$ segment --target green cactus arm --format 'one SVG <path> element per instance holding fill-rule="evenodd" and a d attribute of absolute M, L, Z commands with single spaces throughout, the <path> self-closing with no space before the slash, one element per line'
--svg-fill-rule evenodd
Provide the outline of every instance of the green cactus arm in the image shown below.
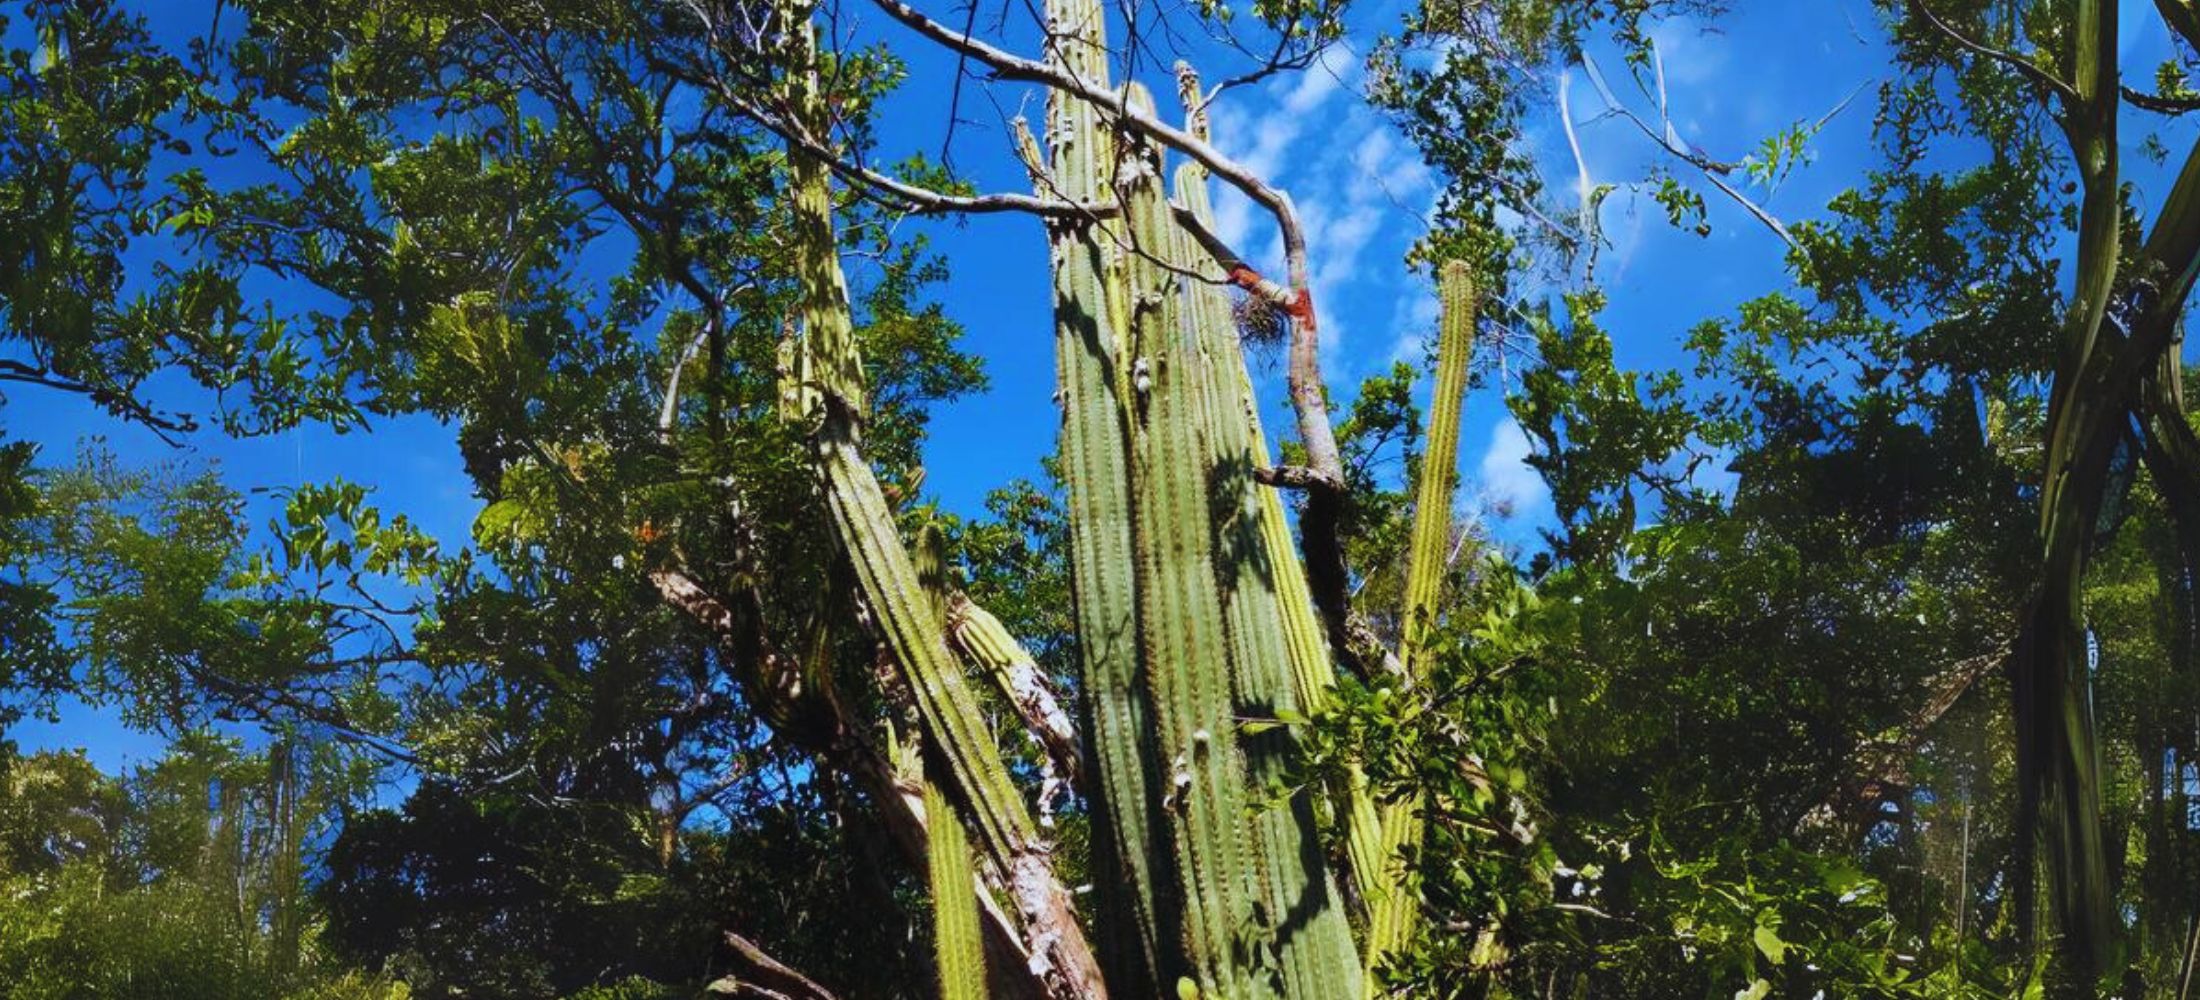
<path fill-rule="evenodd" d="M 879 482 L 859 448 L 862 374 L 833 228 L 829 171 L 813 149 L 790 143 L 790 201 L 795 217 L 790 244 L 800 285 L 802 329 L 793 346 L 795 371 L 808 369 L 818 380 L 814 406 L 799 416 L 811 428 L 814 459 L 832 529 L 854 573 L 885 647 L 909 684 L 920 717 L 955 801 L 962 804 L 990 866 L 1023 917 L 1032 953 L 1031 968 L 1055 997 L 1104 996 L 1095 961 L 1064 888 L 968 687 L 893 519 Z M 779 12 L 785 23 L 800 27 L 787 33 L 788 99 L 800 126 L 822 135 L 809 7 L 803 0 L 781 0 Z"/>
<path fill-rule="evenodd" d="M 1432 652 L 1429 642 L 1450 557 L 1460 414 L 1466 392 L 1475 321 L 1473 278 L 1465 262 L 1447 262 L 1438 277 L 1441 311 L 1436 378 L 1427 444 L 1416 489 L 1416 508 L 1409 541 L 1408 576 L 1405 590 L 1403 658 L 1408 684 L 1425 675 Z M 1385 888 L 1369 895 L 1370 915 L 1366 954 L 1370 970 L 1388 953 L 1402 948 L 1412 938 L 1419 915 L 1418 881 L 1409 867 L 1394 878 L 1376 882 Z M 1382 809 L 1382 856 L 1388 864 L 1417 850 L 1422 834 L 1418 800 L 1391 804 Z"/>
<path fill-rule="evenodd" d="M 1035 827 L 1009 775 L 928 601 L 873 472 L 855 444 L 853 420 L 837 397 L 828 396 L 814 441 L 830 519 L 890 653 L 908 681 L 920 715 L 979 834 L 983 847 L 1015 894 L 1036 950 L 1048 954 L 1047 974 L 1066 977 L 1065 996 L 1100 995 L 1097 970 L 1066 893 L 1052 871 L 1047 846 L 1036 836 Z M 807 311 L 813 323 L 847 322 L 845 305 L 823 309 L 813 306 Z"/>
<path fill-rule="evenodd" d="M 1275 566 L 1297 560 L 1291 548 L 1270 549 L 1270 536 L 1262 530 L 1263 500 L 1273 493 L 1254 479 L 1256 446 L 1251 432 L 1253 400 L 1243 389 L 1248 378 L 1227 296 L 1218 284 L 1183 281 L 1185 318 L 1198 352 L 1207 449 L 1202 458 L 1220 516 L 1214 527 L 1217 568 L 1230 647 L 1233 700 L 1241 717 L 1303 713 L 1292 654 L 1278 625 L 1284 615 Z M 1245 728 L 1232 735 L 1246 758 L 1248 784 L 1255 797 L 1252 844 L 1258 856 L 1262 910 L 1271 922 L 1265 935 L 1286 996 L 1349 997 L 1358 994 L 1360 964 L 1341 897 L 1325 863 L 1311 796 L 1303 792 L 1266 802 L 1265 790 L 1284 788 L 1300 751 L 1297 731 L 1289 727 Z M 1197 212 L 1206 210 L 1205 173 L 1196 163 L 1178 168 L 1174 187 L 1179 199 Z M 1181 227 L 1175 227 L 1172 255 L 1179 267 L 1189 267 L 1201 252 Z M 1179 82 L 1187 93 L 1197 94 L 1196 75 L 1180 64 Z M 1192 128 L 1201 129 L 1195 104 Z"/>
<path fill-rule="evenodd" d="M 809 298 L 845 304 L 848 298 L 845 276 L 838 263 L 832 217 L 830 168 L 825 158 L 813 151 L 790 143 L 788 159 L 792 208 L 790 240 L 794 245 L 825 248 L 825 252 L 797 253 L 795 276 Z M 817 322 L 814 315 L 801 332 L 802 341 L 797 350 L 804 373 L 803 386 L 837 397 L 850 413 L 859 416 L 866 412 L 863 370 L 852 322 Z M 814 29 L 809 26 L 807 0 L 780 0 L 781 14 L 803 27 L 785 34 L 786 95 L 794 121 L 805 128 L 828 120 L 823 98 L 813 71 L 818 59 Z M 815 396 L 805 396 L 802 403 L 815 407 Z"/>
<path fill-rule="evenodd" d="M 936 523 L 927 523 L 920 529 L 913 553 L 917 573 L 933 611 L 940 618 L 951 647 L 969 664 L 984 672 L 1022 720 L 1029 735 L 1042 747 L 1043 786 L 1039 798 L 1043 825 L 1050 825 L 1047 810 L 1062 790 L 1081 791 L 1083 754 L 1074 725 L 1033 657 L 998 618 L 954 588 L 945 534 Z"/>
<path fill-rule="evenodd" d="M 984 670 L 1023 720 L 1027 730 L 1045 751 L 1047 766 L 1070 790 L 1083 790 L 1083 751 L 1075 726 L 1033 657 L 995 616 L 957 591 L 946 599 L 946 626 L 951 643 L 968 661 Z M 1048 792 L 1042 792 L 1042 801 L 1048 800 Z"/>
<path fill-rule="evenodd" d="M 1257 492 L 1257 508 L 1249 512 L 1265 552 L 1278 611 L 1275 620 L 1288 655 L 1293 692 L 1301 712 L 1313 713 L 1328 701 L 1335 684 L 1335 662 L 1329 651 L 1324 626 L 1315 609 L 1279 491 L 1261 488 Z M 1364 895 L 1381 889 L 1385 878 L 1380 813 L 1356 767 L 1341 794 L 1347 864 L 1353 885 Z M 1244 457 L 1254 468 L 1270 467 L 1273 461 L 1248 370 L 1234 336 L 1215 340 L 1224 357 L 1220 367 L 1225 373 L 1217 391 L 1243 413 Z M 1191 163 L 1180 169 L 1176 186 L 1177 214 L 1192 223 L 1187 233 L 1197 243 L 1200 232 L 1213 232 L 1215 225 L 1203 167 Z M 1189 132 L 1205 137 L 1205 96 L 1189 63 L 1177 64 L 1180 99 L 1185 105 Z M 1228 333 L 1232 322 L 1219 290 L 1208 289 L 1209 310 L 1221 310 L 1220 320 L 1208 319 L 1211 328 Z"/>
<path fill-rule="evenodd" d="M 948 565 L 949 557 L 945 535 L 937 523 L 927 522 L 919 529 L 912 556 L 917 577 L 924 591 L 927 601 L 936 617 L 946 622 L 950 597 L 953 589 Z"/>
<path fill-rule="evenodd" d="M 1409 681 L 1426 674 L 1430 652 L 1428 645 L 1452 552 L 1453 504 L 1458 484 L 1457 463 L 1461 413 L 1467 388 L 1475 329 L 1475 292 L 1471 270 L 1464 261 L 1446 262 L 1439 276 L 1440 321 L 1436 377 L 1430 411 L 1427 444 L 1416 486 L 1416 509 L 1411 528 L 1402 651 Z"/>
<path fill-rule="evenodd" d="M 1155 996 L 1178 974 L 1177 909 L 1166 897 L 1168 857 L 1158 829 L 1161 783 L 1138 635 L 1131 464 L 1134 429 L 1128 419 L 1125 298 L 1119 255 L 1111 251 L 1121 236 L 1119 219 L 1050 226 L 1059 404 L 1062 410 L 1059 451 L 1066 491 L 1073 610 L 1078 634 L 1085 745 L 1090 758 L 1088 799 L 1094 807 L 1097 931 L 1110 946 L 1104 954 L 1111 987 L 1125 996 Z M 1095 106 L 1058 90 L 1048 91 L 1044 163 L 1036 141 L 1021 142 L 1037 190 L 1082 202 L 1112 197 L 1113 137 Z M 1049 63 L 1088 80 L 1107 81 L 1104 14 L 1099 0 L 1047 0 L 1045 11 L 1056 41 L 1048 47 Z"/>
<path fill-rule="evenodd" d="M 942 1000 L 985 1000 L 988 992 L 976 902 L 969 890 L 973 877 L 968 843 L 960 824 L 938 786 L 927 781 L 924 796 L 927 813 L 934 818 L 927 855 L 928 882 L 932 897 L 935 957 Z"/>

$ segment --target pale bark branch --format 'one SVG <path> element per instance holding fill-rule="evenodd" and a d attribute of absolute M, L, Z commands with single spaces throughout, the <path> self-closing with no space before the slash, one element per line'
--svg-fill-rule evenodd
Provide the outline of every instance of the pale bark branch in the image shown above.
<path fill-rule="evenodd" d="M 1111 216 L 1117 209 L 1110 203 L 1085 204 L 1012 192 L 993 192 L 971 195 L 958 195 L 929 190 L 847 160 L 822 142 L 785 120 L 741 96 L 721 79 L 713 78 L 711 82 L 718 98 L 789 143 L 814 156 L 842 180 L 886 194 L 902 203 L 902 207 L 916 214 L 992 214 L 1012 212 L 1051 218 L 1090 220 Z"/>
<path fill-rule="evenodd" d="M 744 974 L 721 978 L 707 986 L 706 992 L 716 995 L 761 998 L 765 1000 L 838 1000 L 834 994 L 796 970 L 776 960 L 752 941 L 735 932 L 727 931 L 724 937 L 745 967 Z"/>
<path fill-rule="evenodd" d="M 1306 447 L 1310 466 L 1330 480 L 1334 489 L 1342 490 L 1341 462 L 1327 414 L 1326 387 L 1319 372 L 1318 329 L 1311 289 L 1306 234 L 1288 194 L 1266 182 L 1248 167 L 1217 150 L 1211 143 L 1148 112 L 1133 107 L 1123 93 L 1098 84 L 1054 64 L 1019 56 L 932 20 L 902 0 L 872 0 L 884 12 L 917 33 L 989 67 L 999 79 L 1040 84 L 1080 98 L 1103 110 L 1119 125 L 1185 155 L 1268 211 L 1276 220 L 1283 244 L 1293 321 L 1288 380 L 1302 444 Z"/>

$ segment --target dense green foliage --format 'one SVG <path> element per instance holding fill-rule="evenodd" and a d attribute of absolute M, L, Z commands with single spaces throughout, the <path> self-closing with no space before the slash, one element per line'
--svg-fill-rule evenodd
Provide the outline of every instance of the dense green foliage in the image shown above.
<path fill-rule="evenodd" d="M 313 1000 L 395 1000 L 410 995 L 402 984 L 346 966 L 323 944 L 326 927 L 304 904 L 303 842 L 314 834 L 334 793 L 328 760 L 279 743 L 263 754 L 246 754 L 221 740 L 181 740 L 169 757 L 122 780 L 102 775 L 79 754 L 47 752 L 22 757 L 9 748 L 0 768 L 0 972 L 9 998 L 266 996 Z"/>

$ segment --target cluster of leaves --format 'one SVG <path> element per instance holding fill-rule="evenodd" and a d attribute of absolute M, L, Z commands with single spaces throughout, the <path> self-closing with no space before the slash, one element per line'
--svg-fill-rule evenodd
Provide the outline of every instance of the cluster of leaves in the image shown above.
<path fill-rule="evenodd" d="M 203 197 L 209 161 L 247 170 L 268 127 L 251 106 L 227 101 L 202 64 L 153 41 L 140 16 L 113 2 L 37 2 L 0 21 L 12 43 L 0 55 L 0 210 L 11 236 L 0 258 L 0 343 L 14 356 L 0 361 L 0 385 L 25 384 L 72 392 L 117 417 L 166 433 L 188 432 L 200 423 L 195 413 L 151 405 L 139 391 L 149 377 L 175 370 L 216 395 L 221 425 L 234 433 L 263 432 L 310 420 L 346 426 L 359 416 L 347 393 L 356 374 L 350 345 L 323 329 L 301 337 L 270 302 L 263 308 L 246 298 L 253 281 L 283 272 L 281 261 L 234 254 L 207 236 L 215 226 L 261 230 L 289 222 L 239 212 L 218 218 Z M 201 165 L 172 169 L 179 158 L 197 156 Z"/>

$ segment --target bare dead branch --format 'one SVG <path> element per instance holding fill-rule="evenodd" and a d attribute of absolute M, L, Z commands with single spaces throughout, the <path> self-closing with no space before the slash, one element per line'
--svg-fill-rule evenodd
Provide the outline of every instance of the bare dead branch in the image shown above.
<path fill-rule="evenodd" d="M 1663 130 L 1656 129 L 1620 101 L 1608 86 L 1593 60 L 1584 55 L 1582 61 L 1586 74 L 1605 102 L 1609 112 L 1633 124 L 1670 155 L 1698 169 L 1709 183 L 1798 252 L 1803 249 L 1779 220 L 1725 180 L 1739 168 L 1739 164 L 1717 160 L 1692 147 L 1681 139 L 1668 120 Z"/>
<path fill-rule="evenodd" d="M 837 1000 L 835 995 L 799 972 L 775 959 L 752 941 L 733 931 L 727 931 L 724 936 L 745 968 L 741 974 L 721 978 L 705 988 L 710 994 L 761 998 L 765 1000 Z"/>
<path fill-rule="evenodd" d="M 1022 213 L 1048 218 L 1088 220 L 1106 217 L 1116 212 L 1113 204 L 1082 204 L 1013 192 L 996 192 L 973 195 L 954 195 L 922 188 L 848 160 L 785 119 L 744 98 L 721 79 L 712 80 L 717 96 L 768 130 L 819 159 L 825 166 L 844 180 L 868 189 L 884 192 L 901 202 L 904 209 L 920 215 Z"/>

